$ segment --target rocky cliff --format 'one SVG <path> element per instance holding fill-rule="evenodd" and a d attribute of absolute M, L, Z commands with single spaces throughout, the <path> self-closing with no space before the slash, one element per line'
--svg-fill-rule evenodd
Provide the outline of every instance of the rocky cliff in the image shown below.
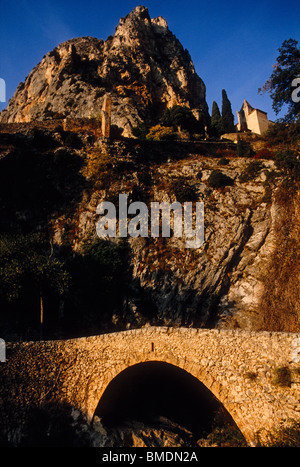
<path fill-rule="evenodd" d="M 56 130 L 52 132 L 23 130 L 19 129 L 16 135 L 0 135 L 2 157 L 0 161 L 1 189 L 1 213 L 0 232 L 17 234 L 36 231 L 43 232 L 52 242 L 55 256 L 63 261 L 71 280 L 65 302 L 63 333 L 69 336 L 139 327 L 145 324 L 200 327 L 231 326 L 255 330 L 265 294 L 265 279 L 269 277 L 273 254 L 278 248 L 278 237 L 283 248 L 287 234 L 279 236 L 281 222 L 290 225 L 289 236 L 293 231 L 292 219 L 297 217 L 298 203 L 294 208 L 295 214 L 287 216 L 284 206 L 277 203 L 275 194 L 281 182 L 281 174 L 273 160 L 240 158 L 222 142 L 218 150 L 225 158 L 218 157 L 212 152 L 215 144 L 207 142 L 155 142 L 136 140 L 94 143 L 80 134 Z M 143 237 L 110 240 L 91 251 L 98 256 L 99 272 L 92 258 L 85 258 L 83 249 L 87 239 L 99 243 L 95 227 L 98 221 L 97 206 L 102 201 L 111 201 L 118 207 L 119 193 L 128 194 L 128 205 L 135 201 L 144 201 L 149 208 L 151 202 L 204 201 L 204 244 L 199 248 L 187 248 L 183 238 Z M 286 269 L 292 250 L 289 243 L 278 260 L 273 276 Z M 298 306 L 295 294 L 289 293 L 285 317 Z M 286 277 L 286 290 L 297 290 L 295 273 Z M 54 302 L 52 312 L 55 319 L 57 306 Z M 24 302 L 18 304 L 23 315 Z M 56 331 L 59 320 L 54 322 Z M 10 326 L 15 330 L 14 321 Z"/>
<path fill-rule="evenodd" d="M 104 97 L 108 92 L 112 98 L 112 124 L 123 130 L 123 136 L 130 136 L 133 128 L 143 121 L 158 117 L 165 108 L 178 104 L 188 106 L 198 118 L 207 120 L 208 110 L 205 98 L 205 85 L 196 73 L 190 55 L 168 28 L 166 21 L 161 17 L 151 19 L 147 8 L 139 6 L 119 22 L 114 35 L 109 37 L 106 41 L 90 37 L 75 38 L 63 43 L 47 54 L 28 76 L 24 83 L 20 83 L 6 110 L 1 113 L 0 122 L 28 122 L 38 120 L 72 117 L 81 118 L 97 117 L 100 113 Z"/>
<path fill-rule="evenodd" d="M 59 126 L 55 118 L 98 116 L 107 93 L 112 96 L 112 122 L 127 136 L 139 122 L 156 118 L 166 108 L 178 103 L 187 106 L 200 118 L 206 119 L 205 86 L 196 73 L 189 54 L 169 30 L 163 17 L 151 19 L 146 8 L 138 7 L 121 20 L 114 35 L 105 41 L 88 37 L 70 40 L 48 53 L 18 88 L 7 109 L 1 113 L 0 162 L 0 233 L 45 232 L 53 250 L 44 254 L 57 254 L 71 279 L 71 285 L 64 297 L 65 303 L 64 315 L 66 335 L 105 332 L 150 324 L 157 325 L 208 327 L 232 325 L 253 330 L 262 307 L 265 281 L 276 245 L 276 232 L 280 223 L 297 217 L 299 201 L 295 204 L 294 211 L 284 217 L 274 194 L 282 179 L 273 158 L 254 161 L 247 157 L 237 157 L 236 145 L 230 142 L 152 141 L 128 139 L 107 141 L 77 128 Z M 85 258 L 82 245 L 90 236 L 96 242 L 97 205 L 102 201 L 118 202 L 119 193 L 127 193 L 129 201 L 160 202 L 204 201 L 205 242 L 200 248 L 187 249 L 181 238 L 129 238 L 125 240 L 128 254 L 124 261 L 113 248 L 117 242 L 109 241 L 112 251 L 102 244 L 104 253 L 97 251 L 99 274 L 93 272 L 94 258 Z M 290 245 L 282 252 L 283 264 L 288 264 Z M 290 294 L 285 293 L 288 310 L 298 309 L 291 302 Z M 102 309 L 98 309 L 97 289 L 101 289 Z M 298 290 L 296 284 L 287 282 L 286 290 Z M 53 326 L 56 332 L 61 323 L 60 316 Z M 58 307 L 56 303 L 51 304 L 55 317 Z M 295 324 L 287 329 L 298 329 L 298 317 Z M 298 242 L 296 228 L 292 245 Z M 12 287 L 8 270 L 7 288 Z M 18 305 L 18 314 L 24 306 L 22 300 Z M 107 263 L 112 270 L 106 274 Z M 28 302 L 28 310 L 35 306 Z M 75 329 L 71 329 L 77 318 Z"/>
<path fill-rule="evenodd" d="M 94 234 L 97 220 L 96 207 L 100 200 L 115 200 L 119 193 L 127 192 L 133 201 L 140 199 L 162 202 L 189 201 L 193 198 L 204 202 L 205 241 L 201 248 L 187 249 L 182 238 L 129 238 L 131 257 L 130 263 L 132 278 L 124 304 L 123 315 L 116 317 L 116 322 L 125 322 L 128 327 L 142 325 L 146 322 L 174 326 L 206 326 L 227 325 L 253 329 L 263 293 L 263 280 L 275 245 L 274 226 L 280 212 L 279 207 L 267 196 L 266 189 L 268 177 L 277 170 L 273 161 L 259 161 L 255 174 L 248 178 L 247 174 L 253 162 L 246 158 L 232 158 L 223 166 L 219 165 L 220 159 L 192 154 L 187 158 L 166 161 L 149 167 L 137 166 L 131 171 L 116 178 L 109 187 L 97 190 L 81 204 L 73 220 L 79 243 L 89 232 Z M 226 177 L 225 186 L 213 187 L 212 174 L 217 172 Z M 61 234 L 56 230 L 55 238 L 60 242 Z M 147 178 L 142 174 L 147 172 Z"/>

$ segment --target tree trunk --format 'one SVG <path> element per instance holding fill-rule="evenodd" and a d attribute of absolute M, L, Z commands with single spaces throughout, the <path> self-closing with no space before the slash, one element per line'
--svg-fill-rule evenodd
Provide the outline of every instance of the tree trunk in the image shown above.
<path fill-rule="evenodd" d="M 43 330 L 44 314 L 44 307 L 42 294 L 40 294 L 40 337 L 42 341 L 43 335 Z"/>

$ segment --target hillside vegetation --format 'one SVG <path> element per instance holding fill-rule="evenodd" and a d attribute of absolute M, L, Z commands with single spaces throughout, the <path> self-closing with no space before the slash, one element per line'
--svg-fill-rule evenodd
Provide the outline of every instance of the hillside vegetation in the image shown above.
<path fill-rule="evenodd" d="M 93 137 L 85 132 L 26 128 L 17 134 L 1 133 L 0 185 L 1 207 L 0 265 L 1 335 L 11 338 L 28 338 L 75 336 L 150 324 L 197 326 L 223 326 L 298 332 L 299 328 L 299 133 L 297 125 L 275 127 L 261 142 L 263 149 L 252 151 L 252 157 L 241 157 L 235 144 L 134 140 L 117 140 L 95 145 Z M 128 202 L 143 201 L 148 204 L 152 201 L 205 201 L 205 243 L 201 249 L 187 250 L 180 238 L 148 238 L 104 240 L 98 238 L 95 231 L 97 204 L 102 200 L 113 201 L 117 207 L 119 193 L 129 193 Z"/>

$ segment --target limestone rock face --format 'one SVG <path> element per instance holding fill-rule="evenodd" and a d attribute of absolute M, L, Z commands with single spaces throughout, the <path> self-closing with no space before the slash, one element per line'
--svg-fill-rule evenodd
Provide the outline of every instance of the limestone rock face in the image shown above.
<path fill-rule="evenodd" d="M 0 114 L 0 122 L 26 122 L 56 118 L 85 118 L 100 116 L 104 96 L 108 93 L 112 96 L 112 124 L 122 129 L 124 136 L 131 136 L 132 128 L 143 120 L 158 116 L 165 108 L 178 104 L 188 106 L 197 117 L 205 121 L 208 117 L 208 109 L 205 97 L 206 90 L 203 82 L 196 73 L 190 55 L 168 28 L 166 20 L 161 17 L 151 19 L 146 7 L 139 6 L 119 22 L 114 35 L 109 37 L 106 41 L 90 37 L 81 37 L 66 41 L 47 54 L 28 76 L 24 83 L 20 83 L 6 110 Z"/>
<path fill-rule="evenodd" d="M 221 172 L 235 182 L 232 186 L 221 189 L 212 189 L 209 183 L 209 178 L 213 171 L 220 168 L 217 158 L 194 156 L 175 162 L 166 162 L 148 169 L 148 176 L 151 180 L 151 201 L 172 203 L 178 199 L 174 196 L 172 184 L 179 176 L 183 187 L 185 182 L 196 188 L 198 200 L 204 201 L 204 221 L 205 239 L 201 248 L 187 249 L 183 239 L 172 236 L 168 238 L 128 238 L 131 254 L 131 293 L 124 301 L 122 321 L 128 328 L 140 326 L 149 322 L 153 325 L 208 327 L 236 327 L 253 330 L 256 326 L 256 316 L 259 309 L 263 292 L 263 276 L 267 274 L 269 262 L 275 247 L 275 235 L 274 231 L 279 212 L 276 204 L 264 202 L 265 188 L 265 172 L 274 170 L 274 161 L 263 161 L 261 172 L 252 180 L 243 183 L 239 178 L 249 163 L 246 158 L 232 158 L 229 164 L 221 167 Z M 108 191 L 102 190 L 88 198 L 81 205 L 76 223 L 78 239 L 86 237 L 87 232 L 94 232 L 97 220 L 96 209 L 99 200 L 103 201 L 107 199 Z M 113 199 L 127 190 L 134 194 L 134 188 L 129 188 L 129 182 L 134 186 L 138 184 L 146 192 L 146 181 L 142 182 L 138 174 L 131 174 L 130 179 L 125 177 L 110 187 L 109 196 Z M 59 227 L 55 235 L 56 241 L 60 242 Z M 116 324 L 120 318 L 116 317 Z"/>
<path fill-rule="evenodd" d="M 116 428 L 111 431 L 106 438 L 95 437 L 94 444 L 95 447 L 181 447 L 187 445 L 191 447 L 199 447 L 192 433 L 175 423 L 163 417 L 160 417 L 159 423 L 155 424 L 158 426 L 148 426 L 141 422 L 133 421 L 129 421 L 120 428 Z"/>
<path fill-rule="evenodd" d="M 256 329 L 255 317 L 260 305 L 263 289 L 262 276 L 266 274 L 268 262 L 274 247 L 274 226 L 278 213 L 275 205 L 270 206 L 262 201 L 264 191 L 262 174 L 247 184 L 239 182 L 239 177 L 248 163 L 244 160 L 236 158 L 227 166 L 222 168 L 222 172 L 235 181 L 233 186 L 226 190 L 211 190 L 208 184 L 209 175 L 217 166 L 213 159 L 192 159 L 183 161 L 175 167 L 169 164 L 160 167 L 159 174 L 160 180 L 169 179 L 181 173 L 197 187 L 200 200 L 204 200 L 205 210 L 204 220 L 205 226 L 205 240 L 203 246 L 199 249 L 186 250 L 180 239 L 171 238 L 162 245 L 145 242 L 143 238 L 132 239 L 131 244 L 133 255 L 133 271 L 143 288 L 148 292 L 157 308 L 157 315 L 164 325 L 219 327 L 238 327 L 244 329 Z M 156 199 L 173 202 L 169 192 L 155 192 Z M 264 170 L 272 170 L 272 162 L 264 161 Z M 135 309 L 131 306 L 127 316 L 137 316 Z M 202 172 L 201 181 L 197 180 L 198 171 Z"/>

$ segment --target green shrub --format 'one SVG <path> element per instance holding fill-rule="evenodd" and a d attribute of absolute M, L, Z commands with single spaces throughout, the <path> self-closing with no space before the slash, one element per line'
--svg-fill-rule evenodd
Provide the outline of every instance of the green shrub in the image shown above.
<path fill-rule="evenodd" d="M 162 117 L 161 122 L 164 126 L 168 127 L 172 127 L 176 131 L 178 127 L 182 130 L 185 130 L 192 134 L 199 133 L 203 134 L 203 124 L 199 121 L 195 117 L 190 109 L 184 106 L 176 105 L 172 107 L 167 109 L 166 109 Z"/>
<path fill-rule="evenodd" d="M 89 434 L 87 430 L 82 428 L 86 428 L 84 420 L 81 414 L 75 421 L 71 414 L 73 409 L 67 403 L 55 404 L 51 402 L 47 402 L 36 406 L 31 406 L 28 411 L 26 421 L 22 427 L 22 434 L 20 443 L 18 446 L 22 448 L 35 447 L 65 447 L 86 446 L 89 441 Z"/>
<path fill-rule="evenodd" d="M 151 127 L 146 137 L 147 140 L 153 140 L 157 141 L 166 140 L 170 140 L 174 139 L 175 135 L 173 128 L 160 125 L 156 125 L 156 126 Z"/>
<path fill-rule="evenodd" d="M 75 149 L 81 149 L 83 145 L 82 141 L 80 137 L 77 133 L 70 131 L 66 131 L 62 133 L 62 137 L 65 145 L 68 147 Z"/>
<path fill-rule="evenodd" d="M 222 447 L 246 447 L 247 445 L 244 437 L 234 421 L 224 408 L 220 408 L 216 413 L 215 412 L 212 426 L 212 430 L 209 434 L 206 439 L 207 445 Z"/>
<path fill-rule="evenodd" d="M 283 367 L 279 367 L 274 369 L 274 376 L 272 382 L 274 384 L 283 387 L 290 387 L 292 381 L 291 377 L 291 373 L 288 367 L 284 366 Z"/>
<path fill-rule="evenodd" d="M 147 135 L 149 131 L 149 126 L 145 123 L 140 123 L 140 124 L 133 128 L 132 130 L 133 136 L 134 136 L 141 140 L 145 140 Z"/>
<path fill-rule="evenodd" d="M 236 152 L 238 157 L 247 157 L 251 155 L 251 146 L 249 142 L 241 140 L 239 136 L 238 134 Z"/>
<path fill-rule="evenodd" d="M 264 171 L 266 178 L 263 184 L 264 188 L 264 194 L 262 198 L 262 202 L 264 202 L 268 204 L 270 204 L 272 200 L 273 190 L 274 185 L 277 177 L 277 174 L 275 170 L 266 170 Z"/>
<path fill-rule="evenodd" d="M 296 151 L 288 149 L 285 151 L 277 152 L 276 155 L 275 163 L 278 169 L 282 171 L 284 175 L 291 179 L 296 181 L 300 180 L 300 163 L 299 156 Z"/>
<path fill-rule="evenodd" d="M 81 197 L 84 180 L 81 173 L 82 159 L 79 155 L 62 148 L 46 153 L 35 150 L 27 145 L 23 147 L 16 148 L 0 160 L 0 230 L 4 232 L 16 230 L 22 232 L 26 223 L 26 231 L 33 229 L 38 225 L 46 225 L 51 215 L 61 213 L 75 205 Z"/>
<path fill-rule="evenodd" d="M 258 375 L 256 375 L 258 374 L 252 371 L 247 371 L 245 374 L 246 378 L 251 381 L 255 381 L 256 380 Z"/>
<path fill-rule="evenodd" d="M 172 192 L 175 196 L 177 201 L 182 202 L 180 203 L 187 202 L 196 202 L 198 198 L 198 196 L 196 188 L 192 185 L 183 177 L 178 177 L 171 182 L 171 190 Z"/>
<path fill-rule="evenodd" d="M 299 121 L 287 124 L 284 122 L 277 122 L 269 127 L 265 135 L 266 141 L 269 147 L 277 147 L 286 148 L 287 146 L 291 147 L 299 145 L 300 135 L 300 119 Z"/>
<path fill-rule="evenodd" d="M 84 258 L 89 260 L 95 264 L 98 269 L 98 273 L 101 271 L 104 277 L 111 277 L 118 272 L 122 266 L 122 262 L 121 255 L 123 250 L 123 246 L 122 242 L 115 244 L 112 243 L 100 238 L 94 239 L 88 239 L 84 242 L 82 246 L 82 250 Z M 98 279 L 99 281 L 100 274 L 98 274 Z"/>
<path fill-rule="evenodd" d="M 270 185 L 266 185 L 264 189 L 264 193 L 262 198 L 262 202 L 269 204 L 271 203 L 272 199 L 272 187 Z"/>
<path fill-rule="evenodd" d="M 53 135 L 46 130 L 38 129 L 39 128 L 34 128 L 32 132 L 33 139 L 32 144 L 35 148 L 42 150 L 47 150 L 55 148 L 59 146 L 59 144 L 57 140 L 53 137 Z"/>
<path fill-rule="evenodd" d="M 220 157 L 222 158 L 218 161 L 218 165 L 228 165 L 230 161 L 225 157 Z"/>
<path fill-rule="evenodd" d="M 253 180 L 257 177 L 263 166 L 263 164 L 259 161 L 258 161 L 254 160 L 256 161 L 251 161 L 244 170 L 240 176 L 239 179 L 241 182 L 246 182 L 252 180 Z"/>
<path fill-rule="evenodd" d="M 227 186 L 232 186 L 234 182 L 230 177 L 218 170 L 213 170 L 210 175 L 208 179 L 208 185 L 213 188 L 221 188 Z"/>

